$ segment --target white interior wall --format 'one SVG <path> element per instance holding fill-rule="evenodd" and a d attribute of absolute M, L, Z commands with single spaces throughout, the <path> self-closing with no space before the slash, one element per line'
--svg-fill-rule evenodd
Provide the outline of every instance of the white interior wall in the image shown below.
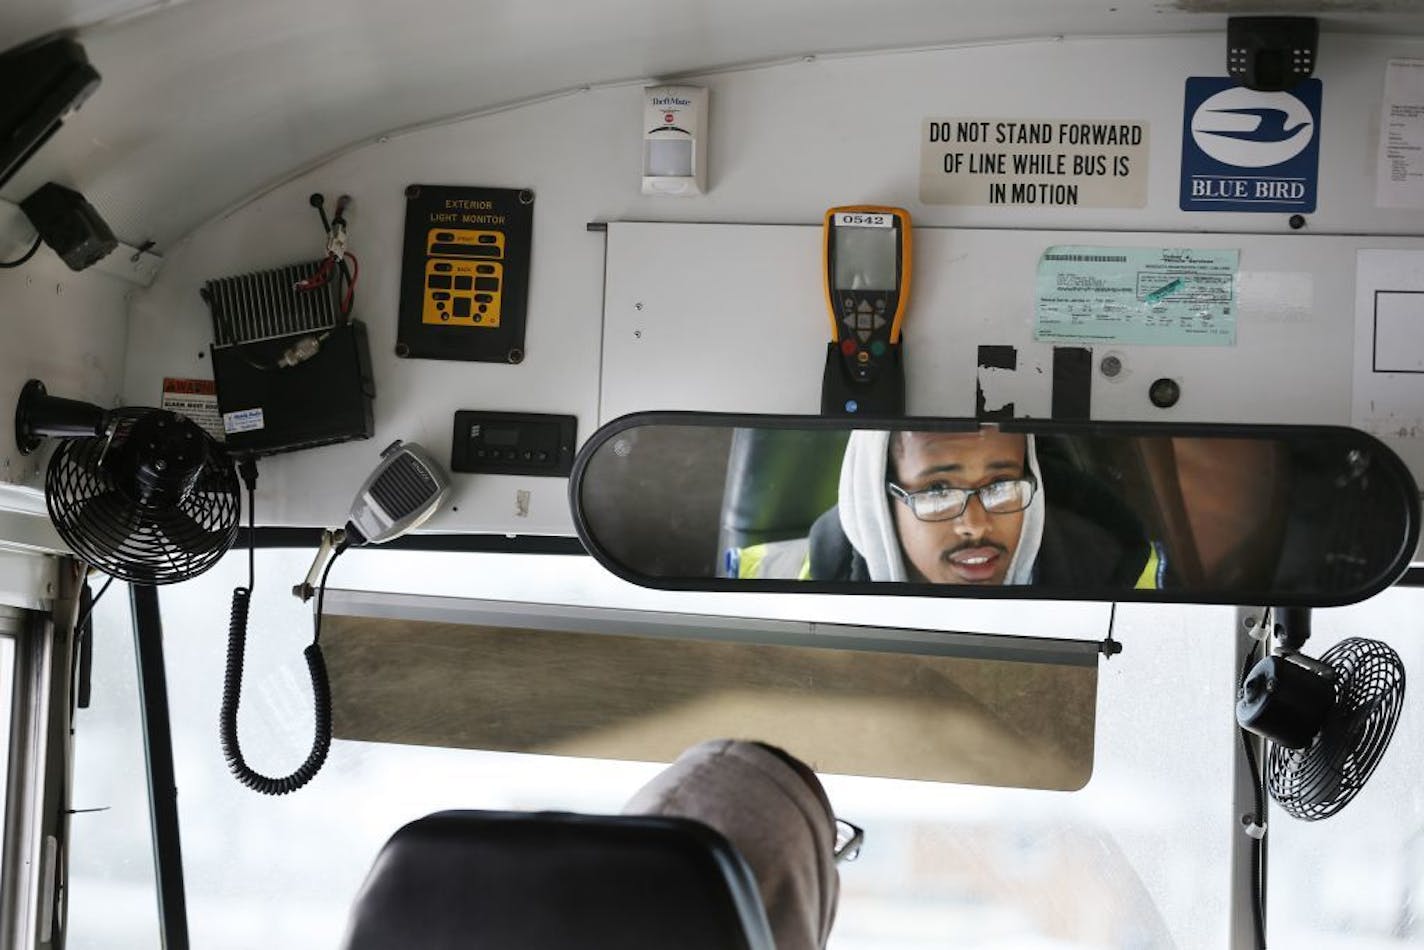
<path fill-rule="evenodd" d="M 464 408 L 574 413 L 586 437 L 599 417 L 605 239 L 584 229 L 589 220 L 632 220 L 815 224 L 826 207 L 860 200 L 903 205 L 920 225 L 963 228 L 1157 232 L 1164 246 L 1193 231 L 1289 235 L 1285 215 L 1189 214 L 1177 210 L 1183 87 L 1187 76 L 1220 74 L 1224 35 L 1024 43 L 821 59 L 711 75 L 710 194 L 698 199 L 646 199 L 638 193 L 640 86 L 603 88 L 443 126 L 394 135 L 341 156 L 192 233 L 170 252 L 155 285 L 133 298 L 124 398 L 131 403 L 153 403 L 163 375 L 205 376 L 209 320 L 196 291 L 205 279 L 286 263 L 316 253 L 320 234 L 306 197 L 312 191 L 353 194 L 352 241 L 363 265 L 356 312 L 369 324 L 378 391 L 375 440 L 273 458 L 264 463 L 258 518 L 267 524 L 334 524 L 379 449 L 394 438 L 418 439 L 447 459 L 453 410 Z M 405 184 L 413 182 L 532 188 L 537 194 L 525 363 L 518 366 L 397 360 L 393 355 Z M 926 116 L 1133 119 L 1151 123 L 1149 200 L 1143 209 L 965 208 L 921 205 L 917 200 L 919 122 Z M 1407 235 L 1417 230 L 1421 213 L 1374 208 L 1374 162 L 1385 61 L 1393 57 L 1424 57 L 1424 40 L 1325 35 L 1317 73 L 1324 83 L 1319 211 L 1309 219 L 1307 235 Z M 458 476 L 453 504 L 429 523 L 428 531 L 569 533 L 564 481 L 558 479 Z M 677 354 L 691 366 L 714 360 L 732 344 L 715 324 L 688 338 Z M 768 313 L 759 346 L 789 352 L 801 346 L 801 333 Z M 1343 350 L 1330 390 L 1348 388 L 1351 352 Z M 766 381 L 740 377 L 734 364 L 720 386 L 757 387 Z M 1021 267 L 982 265 L 1005 281 L 1023 281 Z M 528 516 L 516 516 L 515 491 L 532 491 Z M 658 408 L 665 395 L 649 387 L 644 406 Z M 1263 345 L 1249 357 L 1268 362 L 1279 355 Z"/>
<path fill-rule="evenodd" d="M 26 457 L 19 452 L 14 437 L 14 406 L 24 384 L 29 378 L 40 378 L 54 395 L 83 399 L 105 406 L 119 405 L 127 333 L 129 293 L 135 284 L 94 269 L 75 274 L 47 248 L 41 248 L 29 262 L 16 269 L 0 269 L 0 604 L 32 608 L 47 607 L 54 594 L 56 562 L 48 553 L 67 550 L 47 516 L 43 492 L 44 467 L 50 451 L 45 447 Z M 0 260 L 15 260 L 31 246 L 35 232 L 17 208 L 0 203 Z"/>

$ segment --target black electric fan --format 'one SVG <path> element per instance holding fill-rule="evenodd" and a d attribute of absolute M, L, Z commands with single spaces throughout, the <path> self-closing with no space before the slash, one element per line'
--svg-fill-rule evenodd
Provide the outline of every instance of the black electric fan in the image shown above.
<path fill-rule="evenodd" d="M 1336 644 L 1316 660 L 1289 648 L 1260 660 L 1243 682 L 1237 702 L 1237 719 L 1242 727 L 1271 741 L 1264 774 L 1272 797 L 1291 816 L 1310 822 L 1327 818 L 1342 810 L 1366 784 L 1389 745 L 1402 709 L 1406 675 L 1398 653 L 1381 641 L 1351 637 Z"/>
<path fill-rule="evenodd" d="M 85 562 L 108 575 L 138 584 L 159 585 L 185 581 L 211 568 L 235 543 L 240 517 L 239 485 L 233 463 L 222 447 L 191 420 L 168 410 L 128 407 L 110 411 L 85 402 L 49 396 L 40 380 L 29 380 L 22 392 L 15 413 L 16 443 L 23 454 L 36 450 L 44 437 L 60 440 L 48 465 L 45 482 L 46 503 L 57 532 Z"/>

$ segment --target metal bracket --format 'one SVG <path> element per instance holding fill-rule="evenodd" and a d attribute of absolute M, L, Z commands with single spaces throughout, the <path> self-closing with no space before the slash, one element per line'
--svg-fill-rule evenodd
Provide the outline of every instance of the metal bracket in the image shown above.
<path fill-rule="evenodd" d="M 323 530 L 321 543 L 310 570 L 303 582 L 292 588 L 293 595 L 305 602 L 310 600 L 315 595 L 315 586 L 328 563 L 335 554 L 336 549 L 345 543 L 346 537 L 344 529 L 329 530 Z"/>

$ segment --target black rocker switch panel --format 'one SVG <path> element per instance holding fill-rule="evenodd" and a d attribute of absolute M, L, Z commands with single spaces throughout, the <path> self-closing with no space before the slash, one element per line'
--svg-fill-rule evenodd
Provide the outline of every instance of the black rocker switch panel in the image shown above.
<path fill-rule="evenodd" d="M 577 418 L 570 415 L 495 412 L 460 410 L 455 413 L 452 446 L 451 470 L 455 472 L 547 476 L 569 476 L 575 454 Z"/>

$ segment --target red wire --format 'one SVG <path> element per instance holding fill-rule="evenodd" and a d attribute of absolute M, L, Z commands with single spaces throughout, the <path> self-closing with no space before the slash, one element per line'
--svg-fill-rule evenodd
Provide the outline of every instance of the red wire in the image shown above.
<path fill-rule="evenodd" d="M 327 284 L 337 272 L 335 256 L 329 254 L 320 264 L 315 273 L 294 285 L 297 291 L 311 291 Z M 341 300 L 341 312 L 343 316 L 349 315 L 354 302 L 354 290 L 359 274 L 359 262 L 355 255 L 348 252 L 343 257 L 351 262 L 351 274 Z"/>
<path fill-rule="evenodd" d="M 301 281 L 297 282 L 294 289 L 298 291 L 309 291 L 324 285 L 330 280 L 333 258 L 329 255 L 319 265 L 315 273 Z"/>

